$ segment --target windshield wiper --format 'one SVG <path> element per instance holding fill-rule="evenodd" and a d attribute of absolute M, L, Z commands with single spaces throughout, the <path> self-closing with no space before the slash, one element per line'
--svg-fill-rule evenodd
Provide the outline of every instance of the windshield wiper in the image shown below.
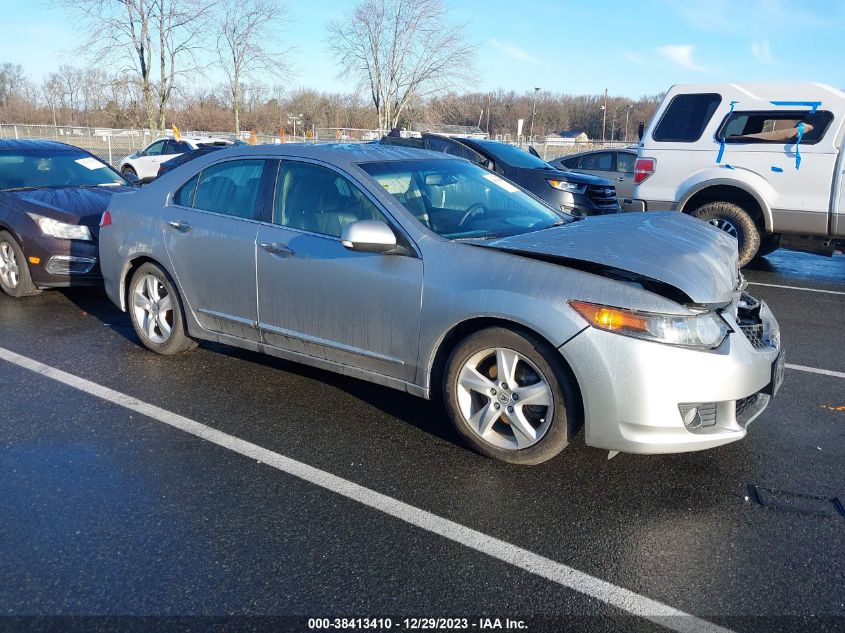
<path fill-rule="evenodd" d="M 7 188 L 0 190 L 0 191 L 5 192 L 28 191 L 34 190 L 38 188 L 30 186 L 29 186 L 22 186 L 18 187 Z"/>

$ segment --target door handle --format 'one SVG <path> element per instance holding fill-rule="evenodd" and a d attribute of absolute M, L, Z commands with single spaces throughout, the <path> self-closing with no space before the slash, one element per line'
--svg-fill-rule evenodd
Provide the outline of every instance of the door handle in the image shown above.
<path fill-rule="evenodd" d="M 169 225 L 173 228 L 183 233 L 186 233 L 192 230 L 192 226 L 186 222 L 182 221 L 169 221 Z"/>
<path fill-rule="evenodd" d="M 282 257 L 291 257 L 296 253 L 286 245 L 282 243 L 277 242 L 275 243 L 260 243 L 259 245 L 270 254 Z"/>

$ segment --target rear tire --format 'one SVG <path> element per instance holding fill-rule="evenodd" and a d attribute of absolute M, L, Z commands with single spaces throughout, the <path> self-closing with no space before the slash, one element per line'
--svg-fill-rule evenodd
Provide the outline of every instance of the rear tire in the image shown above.
<path fill-rule="evenodd" d="M 575 433 L 576 403 L 574 380 L 566 370 L 556 351 L 534 335 L 520 333 L 501 327 L 492 327 L 467 336 L 452 352 L 447 362 L 443 387 L 443 395 L 447 411 L 459 434 L 476 451 L 486 456 L 512 464 L 533 465 L 547 461 L 562 451 Z"/>
<path fill-rule="evenodd" d="M 0 289 L 10 297 L 19 298 L 38 295 L 42 292 L 33 284 L 28 264 L 23 252 L 16 239 L 6 231 L 0 231 Z"/>
<path fill-rule="evenodd" d="M 133 327 L 142 344 L 150 350 L 163 355 L 172 355 L 181 353 L 196 347 L 197 343 L 187 335 L 182 304 L 176 288 L 165 271 L 153 263 L 145 263 L 134 272 L 130 281 L 127 302 Z"/>
<path fill-rule="evenodd" d="M 754 221 L 747 211 L 737 204 L 723 201 L 717 201 L 708 203 L 691 212 L 692 216 L 705 221 L 723 230 L 738 240 L 739 264 L 740 269 L 748 264 L 756 255 L 761 243 L 761 238 L 759 229 Z"/>

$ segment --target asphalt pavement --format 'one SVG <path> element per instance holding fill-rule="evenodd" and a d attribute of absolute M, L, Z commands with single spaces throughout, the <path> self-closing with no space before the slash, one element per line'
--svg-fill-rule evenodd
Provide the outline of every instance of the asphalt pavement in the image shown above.
<path fill-rule="evenodd" d="M 99 289 L 53 291 L 25 300 L 0 300 L 0 458 L 0 629 L 103 630 L 230 627 L 253 630 L 316 630 L 317 618 L 362 618 L 391 618 L 391 630 L 423 629 L 424 618 L 465 618 L 469 630 L 511 626 L 520 630 L 705 630 L 711 624 L 737 631 L 845 630 L 845 269 L 845 256 L 825 257 L 780 251 L 744 271 L 754 295 L 766 300 L 781 323 L 789 368 L 782 391 L 741 442 L 698 453 L 662 456 L 615 455 L 584 446 L 582 435 L 556 459 L 537 467 L 508 466 L 476 455 L 463 446 L 437 405 L 382 387 L 230 347 L 209 343 L 178 357 L 161 357 L 141 349 L 127 317 Z M 41 364 L 28 369 L 8 359 L 16 354 Z M 679 617 L 649 617 L 659 608 L 667 608 Z"/>

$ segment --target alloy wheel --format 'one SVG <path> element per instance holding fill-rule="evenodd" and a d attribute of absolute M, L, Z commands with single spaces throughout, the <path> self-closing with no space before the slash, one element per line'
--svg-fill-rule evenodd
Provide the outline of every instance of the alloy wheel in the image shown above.
<path fill-rule="evenodd" d="M 456 394 L 460 410 L 472 431 L 486 442 L 500 448 L 515 450 L 527 448 L 539 442 L 547 432 L 554 417 L 554 399 L 549 382 L 537 366 L 521 353 L 505 348 L 488 348 L 473 354 L 464 364 L 458 373 Z"/>
<path fill-rule="evenodd" d="M 0 280 L 7 288 L 12 289 L 17 288 L 20 278 L 19 266 L 12 246 L 8 241 L 0 242 Z"/>
<path fill-rule="evenodd" d="M 173 300 L 161 280 L 151 274 L 147 274 L 137 280 L 133 290 L 133 315 L 141 330 L 151 343 L 162 344 L 167 342 L 170 337 L 174 323 Z"/>
<path fill-rule="evenodd" d="M 722 218 L 714 218 L 709 220 L 708 219 L 708 223 L 724 231 L 733 237 L 738 239 L 738 231 L 736 227 L 733 223 L 726 219 Z"/>

